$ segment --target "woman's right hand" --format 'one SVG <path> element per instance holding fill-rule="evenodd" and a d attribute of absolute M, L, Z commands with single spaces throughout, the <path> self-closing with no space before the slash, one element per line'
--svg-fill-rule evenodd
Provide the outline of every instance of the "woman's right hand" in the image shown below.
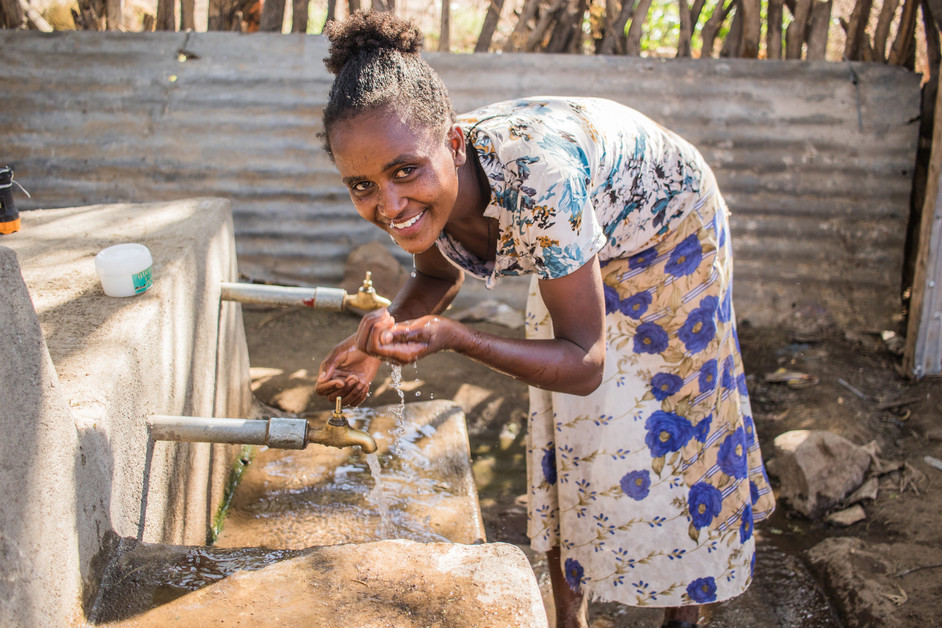
<path fill-rule="evenodd" d="M 370 356 L 356 348 L 356 334 L 337 345 L 321 363 L 315 389 L 317 393 L 332 401 L 341 396 L 345 405 L 358 406 L 368 397 L 370 386 L 381 363 L 380 359 Z"/>

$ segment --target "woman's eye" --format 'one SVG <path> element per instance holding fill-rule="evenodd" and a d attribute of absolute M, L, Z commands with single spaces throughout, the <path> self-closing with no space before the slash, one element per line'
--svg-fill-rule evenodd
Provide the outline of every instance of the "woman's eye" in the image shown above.
<path fill-rule="evenodd" d="M 354 183 L 351 187 L 352 190 L 357 193 L 364 193 L 369 189 L 371 184 L 368 182 L 362 181 L 364 182 L 360 182 Z"/>
<path fill-rule="evenodd" d="M 412 174 L 416 170 L 416 166 L 406 166 L 396 171 L 396 178 L 405 178 Z"/>

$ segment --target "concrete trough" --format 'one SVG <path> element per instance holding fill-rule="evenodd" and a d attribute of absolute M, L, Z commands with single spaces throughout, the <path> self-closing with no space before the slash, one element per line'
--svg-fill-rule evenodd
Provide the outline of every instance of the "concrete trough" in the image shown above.
<path fill-rule="evenodd" d="M 199 619 L 239 624 L 264 607 L 277 608 L 280 621 L 314 621 L 307 601 L 315 594 L 322 618 L 333 617 L 346 602 L 338 586 L 338 575 L 368 558 L 385 564 L 386 573 L 361 577 L 373 588 L 364 611 L 383 618 L 380 608 L 408 593 L 428 601 L 422 617 L 442 617 L 459 610 L 453 601 L 462 595 L 479 602 L 461 610 L 470 625 L 492 625 L 500 606 L 507 607 L 517 625 L 545 625 L 538 587 L 524 555 L 515 547 L 482 543 L 483 528 L 469 466 L 464 417 L 455 405 L 444 401 L 409 410 L 421 435 L 410 442 L 427 458 L 452 467 L 430 471 L 448 491 L 436 489 L 451 516 L 440 516 L 436 505 L 413 503 L 401 511 L 432 526 L 435 540 L 460 541 L 456 544 L 383 541 L 311 549 L 344 541 L 328 536 L 305 536 L 300 548 L 275 556 L 250 538 L 234 539 L 232 548 L 208 547 L 213 520 L 224 500 L 227 481 L 242 449 L 237 445 L 152 441 L 145 420 L 152 415 L 260 418 L 261 412 L 250 393 L 248 356 L 239 304 L 220 300 L 220 284 L 238 280 L 229 201 L 208 198 L 132 205 L 106 205 L 22 212 L 22 231 L 0 239 L 0 315 L 6 336 L 0 345 L 0 482 L 12 489 L 0 507 L 0 576 L 6 584 L 0 617 L 2 626 L 79 625 L 101 621 L 109 588 L 123 581 L 125 601 L 141 595 L 108 619 L 157 625 L 198 598 Z M 154 597 L 144 586 L 128 590 L 129 579 L 119 569 L 133 560 L 160 561 L 160 556 L 229 555 L 263 556 L 217 576 L 232 576 L 199 591 Z M 128 299 L 105 296 L 95 271 L 94 256 L 103 248 L 126 241 L 144 244 L 153 253 L 153 287 Z M 342 467 L 352 452 L 315 446 Z M 288 572 L 303 578 L 296 586 L 267 591 Z M 134 614 L 181 594 L 175 601 L 136 618 Z M 370 422 L 374 430 L 388 420 L 385 410 Z M 250 590 L 263 593 L 250 604 L 244 596 Z M 390 625 L 411 625 L 405 614 Z M 497 585 L 497 578 L 513 584 L 509 589 Z"/>

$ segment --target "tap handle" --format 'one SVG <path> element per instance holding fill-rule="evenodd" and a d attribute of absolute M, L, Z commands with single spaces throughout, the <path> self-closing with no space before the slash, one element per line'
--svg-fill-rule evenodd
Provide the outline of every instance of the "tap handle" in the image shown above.
<path fill-rule="evenodd" d="M 328 419 L 327 424 L 334 426 L 348 426 L 349 424 L 342 410 L 342 399 L 339 395 L 336 400 L 335 410 Z"/>

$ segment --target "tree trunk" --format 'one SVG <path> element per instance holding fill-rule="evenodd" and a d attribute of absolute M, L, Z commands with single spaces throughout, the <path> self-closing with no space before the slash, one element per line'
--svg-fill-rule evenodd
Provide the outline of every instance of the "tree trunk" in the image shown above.
<path fill-rule="evenodd" d="M 741 27 L 742 27 L 739 50 L 737 56 L 743 58 L 758 58 L 761 36 L 761 21 L 760 4 L 759 0 L 739 0 L 739 8 L 737 12 L 741 14 Z"/>
<path fill-rule="evenodd" d="M 816 1 L 813 6 L 807 44 L 807 60 L 826 60 L 827 45 L 833 0 L 827 0 L 825 1 Z"/>
<path fill-rule="evenodd" d="M 782 58 L 782 35 L 783 5 L 782 0 L 769 0 L 767 11 L 767 24 L 766 55 L 767 59 L 774 60 L 778 60 Z"/>
<path fill-rule="evenodd" d="M 942 63 L 942 42 L 940 42 L 940 34 L 938 25 L 934 18 L 934 11 L 929 5 L 928 0 L 924 0 L 922 4 L 922 13 L 924 30 L 926 38 L 927 62 L 929 70 L 929 81 L 933 81 L 937 82 L 940 66 Z"/>
<path fill-rule="evenodd" d="M 448 52 L 450 48 L 450 0 L 441 0 L 440 38 L 439 39 L 438 52 Z"/>
<path fill-rule="evenodd" d="M 644 25 L 653 0 L 638 0 L 638 4 L 632 14 L 631 23 L 627 36 L 626 47 L 625 54 L 631 56 L 640 56 L 641 48 L 641 39 Z"/>
<path fill-rule="evenodd" d="M 499 21 L 502 8 L 504 4 L 504 0 L 490 0 L 481 31 L 475 46 L 474 52 L 479 53 L 483 53 L 489 51 L 493 36 Z"/>
<path fill-rule="evenodd" d="M 155 30 L 162 31 L 176 31 L 176 18 L 177 0 L 158 0 L 157 13 L 156 17 Z"/>
<path fill-rule="evenodd" d="M 195 31 L 196 29 L 195 18 L 195 0 L 182 0 L 181 5 L 181 30 L 188 30 Z M 114 0 L 109 0 L 109 25 L 111 21 L 111 2 Z M 111 30 L 110 24 L 108 29 Z M 119 2 L 122 0 L 116 0 Z"/>
<path fill-rule="evenodd" d="M 860 56 L 861 45 L 864 37 L 866 27 L 868 23 L 872 7 L 872 0 L 858 0 L 852 12 L 850 20 L 846 29 L 846 39 L 844 53 L 845 60 L 858 60 Z"/>
<path fill-rule="evenodd" d="M 373 10 L 380 11 L 395 12 L 395 0 L 371 0 L 371 7 Z"/>
<path fill-rule="evenodd" d="M 728 33 L 721 47 L 720 54 L 720 58 L 734 58 L 740 56 L 742 44 L 742 39 L 743 23 L 741 11 L 737 10 L 733 16 L 733 20 Z"/>
<path fill-rule="evenodd" d="M 691 46 L 691 41 L 693 32 L 692 17 L 690 9 L 689 11 L 687 0 L 679 0 L 679 17 L 680 21 L 677 52 L 677 57 L 680 58 L 690 57 L 692 53 Z"/>
<path fill-rule="evenodd" d="M 794 20 L 788 27 L 786 31 L 786 47 L 785 58 L 799 60 L 802 58 L 803 45 L 806 39 L 808 26 L 810 20 L 813 0 L 798 0 L 794 15 Z M 860 0 L 868 2 L 873 0 Z"/>
<path fill-rule="evenodd" d="M 207 26 L 207 30 L 214 31 L 229 31 L 233 29 L 233 15 L 235 11 L 234 0 L 209 0 Z"/>
<path fill-rule="evenodd" d="M 690 10 L 691 22 L 694 31 L 697 23 L 698 23 L 702 10 L 705 5 L 705 0 L 695 0 Z"/>
<path fill-rule="evenodd" d="M 548 32 L 551 27 L 565 7 L 566 0 L 554 0 L 552 5 L 540 18 L 536 26 L 527 39 L 525 47 L 525 52 L 534 52 L 541 48 Z"/>
<path fill-rule="evenodd" d="M 599 54 L 608 55 L 615 54 L 619 39 L 623 34 L 628 21 L 631 17 L 633 10 L 633 0 L 624 0 L 621 9 L 616 19 L 610 23 L 599 47 Z"/>
<path fill-rule="evenodd" d="M 26 18 L 18 0 L 2 0 L 0 2 L 4 19 L 2 25 L 7 28 L 14 29 L 22 28 L 25 24 Z"/>
<path fill-rule="evenodd" d="M 362 5 L 360 0 L 348 0 L 348 9 L 351 14 L 357 11 L 361 10 Z"/>
<path fill-rule="evenodd" d="M 286 0 L 264 0 L 259 27 L 259 30 L 263 32 L 281 32 L 283 27 L 285 16 L 285 4 Z"/>
<path fill-rule="evenodd" d="M 520 50 L 524 48 L 530 29 L 529 22 L 536 18 L 540 0 L 526 0 L 525 4 L 516 24 L 511 34 L 503 48 L 503 52 L 511 52 Z"/>
<path fill-rule="evenodd" d="M 881 9 L 877 24 L 874 31 L 873 42 L 873 47 L 876 57 L 883 63 L 886 59 L 886 45 L 888 38 L 890 29 L 897 9 L 899 5 L 899 0 L 885 0 Z"/>
<path fill-rule="evenodd" d="M 569 6 L 564 8 L 556 22 L 545 51 L 549 53 L 576 53 L 581 52 L 583 43 L 582 34 L 582 23 L 586 8 L 585 0 L 569 0 Z"/>
<path fill-rule="evenodd" d="M 713 56 L 713 48 L 716 36 L 734 6 L 734 0 L 730 0 L 724 7 L 724 0 L 717 0 L 717 4 L 712 15 L 707 21 L 701 31 L 702 44 L 701 53 L 701 58 L 708 58 Z"/>
<path fill-rule="evenodd" d="M 915 32 L 918 4 L 918 0 L 905 0 L 897 32 L 897 36 L 887 60 L 887 64 L 894 65 L 907 66 L 910 59 L 915 49 Z"/>
<path fill-rule="evenodd" d="M 296 33 L 306 33 L 308 26 L 308 0 L 292 0 L 292 19 L 291 32 Z M 335 12 L 336 0 L 329 0 L 327 5 L 334 4 L 333 9 Z M 328 15 L 332 9 L 328 6 Z"/>

